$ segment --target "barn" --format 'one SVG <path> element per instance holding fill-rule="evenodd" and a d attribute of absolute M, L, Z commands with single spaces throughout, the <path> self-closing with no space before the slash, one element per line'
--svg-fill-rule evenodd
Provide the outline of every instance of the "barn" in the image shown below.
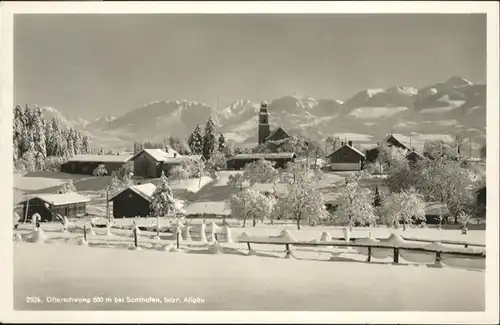
<path fill-rule="evenodd" d="M 149 216 L 150 212 L 150 204 L 152 200 L 152 196 L 156 189 L 155 185 L 151 183 L 144 183 L 146 184 L 141 184 L 130 186 L 119 192 L 112 195 L 108 200 L 112 202 L 113 212 L 113 216 L 114 218 L 143 217 Z M 174 199 L 177 209 L 182 212 L 184 201 Z"/>
<path fill-rule="evenodd" d="M 237 154 L 228 159 L 226 163 L 229 170 L 239 170 L 243 169 L 246 164 L 262 159 L 268 160 L 275 163 L 274 168 L 282 168 L 286 167 L 286 164 L 294 161 L 298 156 L 294 153 L 285 152 L 283 153 L 264 153 L 242 154 Z"/>
<path fill-rule="evenodd" d="M 56 221 L 56 214 L 70 218 L 85 216 L 87 204 L 90 200 L 89 198 L 74 192 L 68 192 L 70 193 L 56 194 L 52 193 L 42 194 L 37 194 L 27 200 L 20 203 L 23 208 L 23 213 L 22 218 L 27 217 L 29 220 L 33 214 L 38 213 L 41 217 L 42 221 Z"/>
<path fill-rule="evenodd" d="M 112 172 L 121 168 L 125 166 L 132 156 L 128 154 L 123 154 L 121 155 L 76 155 L 72 157 L 65 163 L 61 165 L 61 171 L 66 173 L 75 174 L 93 175 L 93 171 L 100 165 L 104 165 L 108 175 L 111 175 Z"/>
<path fill-rule="evenodd" d="M 144 217 L 148 216 L 150 212 L 150 207 L 151 197 L 157 187 L 153 184 L 147 183 L 145 184 L 133 185 L 111 196 L 108 201 L 112 202 L 113 212 L 113 218 L 133 217 L 137 216 Z"/>
<path fill-rule="evenodd" d="M 331 170 L 336 171 L 353 171 L 362 170 L 364 162 L 366 158 L 364 154 L 353 146 L 351 141 L 347 143 L 328 156 L 331 166 Z"/>
<path fill-rule="evenodd" d="M 161 176 L 161 173 L 164 169 L 162 165 L 168 160 L 166 159 L 182 157 L 178 152 L 170 148 L 167 148 L 167 151 L 162 149 L 143 149 L 131 157 L 134 167 L 134 175 L 138 177 L 151 178 L 156 178 Z"/>

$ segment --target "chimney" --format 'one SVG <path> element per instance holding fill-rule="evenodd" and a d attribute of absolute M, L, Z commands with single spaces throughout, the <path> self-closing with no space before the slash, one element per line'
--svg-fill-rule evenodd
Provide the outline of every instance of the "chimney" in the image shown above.
<path fill-rule="evenodd" d="M 348 145 L 352 147 L 353 143 L 352 145 L 352 141 L 348 141 Z"/>
<path fill-rule="evenodd" d="M 344 142 L 342 140 L 341 145 L 342 146 L 344 146 Z"/>

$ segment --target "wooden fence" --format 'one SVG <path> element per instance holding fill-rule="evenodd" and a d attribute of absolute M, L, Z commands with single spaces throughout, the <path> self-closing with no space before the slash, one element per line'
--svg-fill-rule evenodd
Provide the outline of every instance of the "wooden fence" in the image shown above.
<path fill-rule="evenodd" d="M 351 247 L 368 248 L 368 256 L 367 261 L 371 263 L 372 255 L 372 249 L 384 249 L 393 250 L 393 263 L 399 263 L 400 250 L 404 250 L 428 253 L 434 253 L 436 257 L 434 262 L 439 263 L 441 262 L 441 254 L 454 255 L 458 257 L 487 258 L 485 252 L 462 251 L 465 249 L 455 248 L 450 248 L 444 247 L 439 249 L 424 247 L 415 247 L 410 245 L 412 244 L 404 243 L 399 245 L 383 244 L 375 243 L 371 244 L 367 243 L 356 243 L 356 239 L 349 242 L 342 241 L 330 242 L 306 242 L 280 241 L 249 239 L 242 239 L 237 242 L 246 243 L 250 253 L 252 250 L 251 244 L 278 245 L 285 245 L 285 258 L 290 258 L 292 254 L 291 246 L 314 247 L 326 247 L 330 246 L 335 247 Z M 447 244 L 462 245 L 462 242 L 446 241 L 442 241 L 441 244 Z M 406 239 L 411 241 L 432 242 L 436 242 L 434 241 L 421 239 Z M 470 245 L 481 246 L 480 244 L 465 244 L 466 247 Z"/>

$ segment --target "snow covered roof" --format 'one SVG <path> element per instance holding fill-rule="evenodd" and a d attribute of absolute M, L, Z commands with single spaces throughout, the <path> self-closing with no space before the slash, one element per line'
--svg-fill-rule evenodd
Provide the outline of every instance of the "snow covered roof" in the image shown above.
<path fill-rule="evenodd" d="M 289 134 L 284 128 L 280 126 L 281 127 L 278 127 L 271 132 L 266 138 L 266 140 L 272 138 L 277 132 L 281 130 L 286 134 L 288 135 Z"/>
<path fill-rule="evenodd" d="M 115 197 L 122 193 L 126 190 L 129 189 L 145 199 L 149 201 L 150 201 L 153 194 L 156 189 L 155 185 L 151 183 L 144 183 L 146 184 L 142 184 L 130 186 L 112 195 L 109 199 L 109 201 L 113 200 Z"/>
<path fill-rule="evenodd" d="M 70 204 L 90 202 L 90 199 L 86 197 L 75 192 L 68 192 L 70 193 L 56 194 L 58 193 L 37 194 L 32 197 L 34 198 L 38 198 L 50 204 L 50 205 L 57 206 Z"/>
<path fill-rule="evenodd" d="M 354 147 L 349 145 L 350 144 L 343 144 L 345 145 L 341 147 L 332 153 L 327 157 L 329 157 L 333 155 L 345 147 L 346 147 L 355 152 L 359 155 L 363 157 L 365 157 L 365 154 L 361 152 L 361 151 Z"/>
<path fill-rule="evenodd" d="M 241 154 L 237 154 L 228 159 L 230 160 L 249 159 L 292 159 L 296 158 L 296 154 L 292 152 L 283 152 L 281 153 L 263 153 Z"/>
<path fill-rule="evenodd" d="M 139 155 L 144 152 L 145 152 L 157 161 L 162 162 L 166 160 L 167 158 L 182 157 L 178 152 L 171 148 L 168 148 L 168 152 L 162 149 L 143 149 L 137 153 L 132 157 L 129 159 L 133 160 Z"/>
<path fill-rule="evenodd" d="M 92 155 L 76 155 L 68 159 L 69 162 L 103 162 L 101 163 L 108 162 L 122 162 L 124 163 L 128 161 L 132 158 L 132 155 L 127 154 L 115 155 L 98 155 L 94 154 Z"/>

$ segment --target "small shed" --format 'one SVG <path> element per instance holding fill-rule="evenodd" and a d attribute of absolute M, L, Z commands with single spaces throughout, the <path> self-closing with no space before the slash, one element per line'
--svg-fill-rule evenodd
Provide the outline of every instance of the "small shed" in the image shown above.
<path fill-rule="evenodd" d="M 241 154 L 237 154 L 229 158 L 226 162 L 228 170 L 239 170 L 244 169 L 245 165 L 261 159 L 270 160 L 268 161 L 274 162 L 274 168 L 282 168 L 286 167 L 287 163 L 292 162 L 297 158 L 296 154 L 292 152 L 284 152 L 282 153 L 263 153 Z"/>
<path fill-rule="evenodd" d="M 38 213 L 41 217 L 41 221 L 56 221 L 55 215 L 57 214 L 71 218 L 84 216 L 86 212 L 87 204 L 90 200 L 89 198 L 74 192 L 68 192 L 70 193 L 57 194 L 51 193 L 43 194 L 37 194 L 25 201 L 21 202 L 23 209 L 22 220 L 26 217 L 30 218 L 33 214 Z"/>
<path fill-rule="evenodd" d="M 112 195 L 108 200 L 112 202 L 113 212 L 113 218 L 142 217 L 146 217 L 150 215 L 150 204 L 152 200 L 152 196 L 156 189 L 155 185 L 151 183 L 144 183 L 146 184 L 141 184 L 130 186 Z M 184 201 L 174 199 L 176 206 L 179 211 L 182 211 Z"/>
<path fill-rule="evenodd" d="M 170 148 L 167 148 L 167 151 L 162 149 L 143 149 L 131 157 L 134 167 L 134 175 L 139 177 L 150 178 L 156 178 L 161 176 L 161 172 L 165 169 L 161 166 L 167 159 L 174 158 L 182 157 L 178 152 Z"/>
<path fill-rule="evenodd" d="M 65 163 L 61 165 L 61 171 L 66 173 L 75 174 L 93 175 L 93 171 L 100 165 L 104 165 L 108 175 L 111 175 L 112 172 L 126 166 L 125 165 L 133 156 L 129 154 L 121 154 L 119 155 L 76 155 L 72 157 Z"/>
<path fill-rule="evenodd" d="M 357 171 L 362 169 L 364 162 L 366 158 L 364 154 L 353 146 L 351 140 L 349 143 L 344 145 L 328 156 L 331 166 L 331 170 L 336 171 Z"/>

